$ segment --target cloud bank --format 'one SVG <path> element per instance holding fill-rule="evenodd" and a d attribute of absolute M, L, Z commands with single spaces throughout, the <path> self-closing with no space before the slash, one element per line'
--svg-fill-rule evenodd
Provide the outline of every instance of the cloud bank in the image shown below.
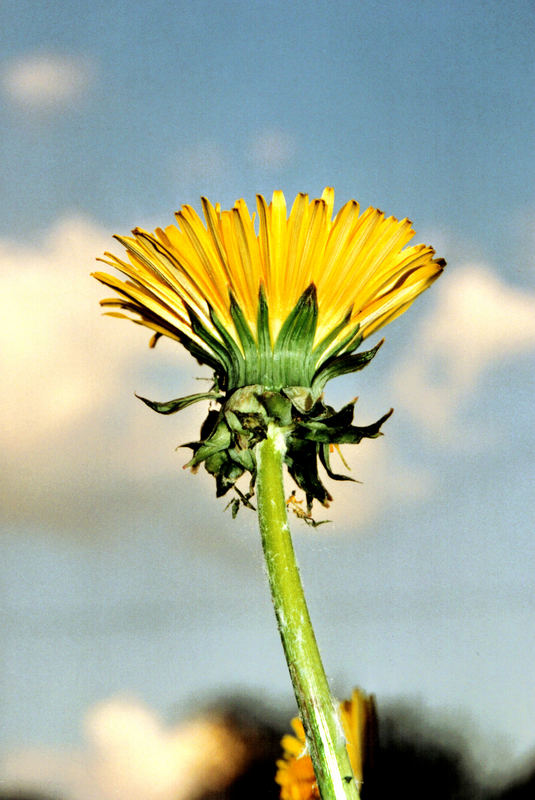
<path fill-rule="evenodd" d="M 7 755 L 1 765 L 3 786 L 12 790 L 49 791 L 67 796 L 75 800 L 184 800 L 224 789 L 242 769 L 247 758 L 247 749 L 240 737 L 217 715 L 199 716 L 176 725 L 166 726 L 154 711 L 135 700 L 119 697 L 102 702 L 89 709 L 84 721 L 86 748 L 79 751 L 24 750 Z"/>
<path fill-rule="evenodd" d="M 0 327 L 0 366 L 4 379 L 0 396 L 3 419 L 10 422 L 0 430 L 0 445 L 5 467 L 0 489 L 2 517 L 60 523 L 81 516 L 79 504 L 87 501 L 91 505 L 99 494 L 104 498 L 111 487 L 119 495 L 122 488 L 169 469 L 169 461 L 173 458 L 177 468 L 187 459 L 174 453 L 174 446 L 192 433 L 191 425 L 169 441 L 170 427 L 133 397 L 135 391 L 143 392 L 152 381 L 143 378 L 144 369 L 169 370 L 169 395 L 177 394 L 195 371 L 179 348 L 165 342 L 156 354 L 148 349 L 148 336 L 141 328 L 101 316 L 97 302 L 106 292 L 88 273 L 96 268 L 95 257 L 111 246 L 111 233 L 82 218 L 70 217 L 56 224 L 36 247 L 16 241 L 0 240 L 0 268 L 3 278 Z M 161 456 L 152 460 L 150 455 L 159 451 Z"/>
<path fill-rule="evenodd" d="M 419 423 L 444 443 L 448 443 L 452 433 L 462 425 L 462 409 L 469 399 L 474 397 L 484 376 L 494 369 L 504 366 L 511 358 L 518 358 L 535 348 L 535 293 L 508 285 L 487 266 L 479 264 L 469 264 L 445 275 L 434 289 L 435 303 L 414 334 L 412 346 L 406 349 L 411 355 L 399 364 L 392 377 L 392 386 L 398 405 L 403 405 Z"/>
<path fill-rule="evenodd" d="M 49 54 L 30 54 L 8 64 L 2 76 L 2 86 L 5 93 L 12 102 L 28 110 L 49 110 L 63 107 L 78 100 L 88 88 L 93 78 L 94 70 L 89 61 L 81 58 L 48 53 Z"/>

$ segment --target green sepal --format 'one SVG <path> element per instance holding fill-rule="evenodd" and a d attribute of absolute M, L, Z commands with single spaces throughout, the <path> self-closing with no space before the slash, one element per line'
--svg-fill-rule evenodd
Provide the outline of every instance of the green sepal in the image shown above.
<path fill-rule="evenodd" d="M 340 432 L 331 442 L 337 444 L 358 444 L 364 438 L 376 438 L 382 435 L 381 428 L 384 423 L 388 420 L 393 413 L 394 409 L 392 408 L 387 412 L 377 421 L 367 426 L 352 426 L 345 432 Z"/>
<path fill-rule="evenodd" d="M 210 349 L 214 353 L 214 357 L 220 366 L 218 374 L 222 379 L 220 382 L 223 388 L 227 388 L 233 376 L 233 361 L 223 343 L 219 341 L 210 333 L 194 310 L 186 304 L 185 305 L 189 317 L 192 330 Z"/>
<path fill-rule="evenodd" d="M 331 479 L 339 481 L 350 481 L 360 483 L 357 480 L 345 474 L 334 473 L 331 468 L 330 463 L 330 459 L 329 444 L 321 444 L 318 449 L 318 454 L 323 467 Z"/>
<path fill-rule="evenodd" d="M 317 467 L 317 448 L 316 443 L 292 437 L 289 441 L 284 460 L 290 474 L 299 488 L 305 492 L 308 512 L 312 507 L 312 503 L 315 498 L 323 505 L 327 507 L 332 497 L 320 480 Z"/>
<path fill-rule="evenodd" d="M 229 311 L 241 344 L 243 349 L 244 357 L 246 368 L 251 364 L 256 364 L 257 360 L 257 345 L 248 323 L 244 316 L 242 311 L 230 289 L 229 291 Z"/>
<path fill-rule="evenodd" d="M 207 459 L 215 454 L 228 449 L 231 444 L 231 433 L 224 419 L 220 417 L 219 421 L 208 438 L 204 441 L 186 444 L 181 446 L 190 448 L 194 451 L 194 455 L 184 468 L 194 468 Z"/>
<path fill-rule="evenodd" d="M 296 427 L 295 435 L 322 444 L 357 444 L 364 438 L 375 438 L 380 435 L 380 429 L 382 425 L 393 413 L 393 409 L 391 409 L 377 421 L 367 426 L 351 426 L 354 410 L 354 403 L 351 403 L 335 414 L 319 419 L 303 421 Z"/>
<path fill-rule="evenodd" d="M 241 476 L 245 470 L 241 466 L 231 460 L 227 451 L 220 451 L 208 457 L 205 461 L 205 469 L 211 474 L 215 476 L 216 482 L 216 496 L 220 497 L 227 493 Z"/>
<path fill-rule="evenodd" d="M 322 404 L 323 411 L 319 417 L 304 420 L 302 425 L 313 428 L 316 425 L 320 426 L 325 425 L 334 429 L 338 429 L 345 428 L 350 425 L 353 419 L 356 401 L 356 398 L 344 406 L 339 411 L 335 411 L 332 407 Z"/>
<path fill-rule="evenodd" d="M 225 409 L 223 412 L 227 424 L 232 433 L 242 435 L 247 433 L 246 429 L 244 428 L 240 419 L 237 414 L 233 411 L 229 409 Z"/>
<path fill-rule="evenodd" d="M 153 401 L 149 399 L 136 394 L 135 396 L 157 413 L 169 415 L 175 413 L 193 404 L 203 400 L 216 400 L 220 398 L 220 394 L 213 392 L 206 393 L 198 393 L 164 402 Z"/>
<path fill-rule="evenodd" d="M 352 401 L 336 413 L 328 406 L 321 405 L 322 411 L 318 416 L 314 417 L 311 415 L 299 421 L 296 425 L 294 434 L 296 438 L 301 438 L 325 444 L 337 443 L 337 436 L 351 427 L 354 414 L 354 409 L 355 401 Z"/>
<path fill-rule="evenodd" d="M 209 305 L 210 318 L 221 338 L 231 364 L 231 370 L 228 376 L 228 382 L 229 386 L 242 385 L 245 379 L 246 364 L 243 355 L 232 336 L 231 336 L 213 308 Z"/>
<path fill-rule="evenodd" d="M 310 387 L 293 386 L 295 387 L 284 387 L 281 392 L 289 399 L 294 409 L 300 414 L 307 414 L 311 413 L 317 400 L 312 394 Z"/>
<path fill-rule="evenodd" d="M 249 471 L 252 475 L 256 475 L 256 461 L 254 455 L 254 449 L 241 449 L 233 448 L 228 451 L 230 459 L 240 465 L 244 470 Z"/>
<path fill-rule="evenodd" d="M 311 285 L 305 290 L 284 322 L 275 343 L 273 351 L 273 380 L 275 388 L 291 385 L 309 385 L 313 368 L 312 359 L 313 343 L 317 325 L 318 309 L 316 288 L 314 284 Z"/>
<path fill-rule="evenodd" d="M 205 467 L 208 472 L 213 475 L 217 475 L 223 464 L 228 461 L 228 457 L 226 451 L 221 450 L 205 458 Z"/>
<path fill-rule="evenodd" d="M 322 392 L 327 382 L 332 379 L 341 375 L 358 371 L 364 368 L 374 357 L 383 343 L 384 338 L 374 347 L 367 351 L 355 354 L 347 353 L 336 356 L 332 356 L 318 369 L 313 377 L 312 384 L 312 392 L 318 395 Z M 353 344 L 353 348 L 359 344 Z"/>
<path fill-rule="evenodd" d="M 271 383 L 273 355 L 270 330 L 269 325 L 269 311 L 267 303 L 263 284 L 261 282 L 259 291 L 257 321 L 257 341 L 258 369 L 257 378 L 259 383 L 268 385 Z"/>
<path fill-rule="evenodd" d="M 244 469 L 227 457 L 223 463 L 215 476 L 216 478 L 216 496 L 220 497 L 224 495 L 232 488 L 233 488 L 236 482 L 244 473 Z"/>

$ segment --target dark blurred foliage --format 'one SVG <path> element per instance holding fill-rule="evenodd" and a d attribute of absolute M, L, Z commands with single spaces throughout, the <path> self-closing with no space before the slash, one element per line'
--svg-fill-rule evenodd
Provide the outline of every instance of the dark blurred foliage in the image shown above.
<path fill-rule="evenodd" d="M 478 781 L 477 766 L 471 762 L 469 740 L 461 731 L 457 732 L 450 727 L 432 724 L 426 716 L 425 710 L 403 705 L 379 708 L 375 745 L 365 767 L 364 782 L 361 794 L 362 800 L 389 800 L 403 793 L 413 800 L 526 800 L 535 800 L 535 771 L 513 781 L 497 793 Z M 275 761 L 281 757 L 280 740 L 283 734 L 290 731 L 290 724 L 271 718 L 261 710 L 257 715 L 251 716 L 251 703 L 240 702 L 226 707 L 229 721 L 250 746 L 251 759 L 247 768 L 227 789 L 216 794 L 205 795 L 199 800 L 279 800 L 279 787 L 274 783 Z"/>
<path fill-rule="evenodd" d="M 5 793 L 0 790 L 0 800 L 60 800 L 59 798 L 41 794 L 35 793 L 31 793 L 24 791 L 20 792 L 12 791 Z"/>
<path fill-rule="evenodd" d="M 471 765 L 466 759 L 468 748 L 461 734 L 453 733 L 450 728 L 439 729 L 431 725 L 419 711 L 412 708 L 398 706 L 378 713 L 378 738 L 370 764 L 365 766 L 362 800 L 380 800 L 397 796 L 401 791 L 413 800 L 433 798 L 433 800 L 480 800 L 484 798 L 483 790 L 478 784 Z"/>

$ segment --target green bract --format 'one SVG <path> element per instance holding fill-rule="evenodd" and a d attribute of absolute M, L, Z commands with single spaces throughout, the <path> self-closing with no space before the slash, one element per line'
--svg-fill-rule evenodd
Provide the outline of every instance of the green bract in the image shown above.
<path fill-rule="evenodd" d="M 216 479 L 217 495 L 222 496 L 234 487 L 237 498 L 232 502 L 234 514 L 240 503 L 250 507 L 256 476 L 255 446 L 266 436 L 269 423 L 275 423 L 284 434 L 286 442 L 285 463 L 297 486 L 305 492 L 308 511 L 314 499 L 326 506 L 332 498 L 319 477 L 318 458 L 328 476 L 336 480 L 352 480 L 347 476 L 334 473 L 330 467 L 329 454 L 331 445 L 359 443 L 363 438 L 376 438 L 392 410 L 369 426 L 353 426 L 355 400 L 337 411 L 323 402 L 323 389 L 332 378 L 362 369 L 374 357 L 382 343 L 362 353 L 355 353 L 362 341 L 358 325 L 350 324 L 351 308 L 340 323 L 314 347 L 318 310 L 315 285 L 311 284 L 303 293 L 283 324 L 275 342 L 271 342 L 268 308 L 262 287 L 259 293 L 256 339 L 234 298 L 230 295 L 230 311 L 239 339 L 239 346 L 210 307 L 210 318 L 221 339 L 216 339 L 191 308 L 187 308 L 196 341 L 184 334 L 182 342 L 198 360 L 214 370 L 214 383 L 211 391 L 163 402 L 139 398 L 158 413 L 171 414 L 202 400 L 212 401 L 216 407 L 211 409 L 201 429 L 200 440 L 183 445 L 192 449 L 193 455 L 186 466 L 195 470 L 202 464 Z M 235 484 L 246 472 L 250 477 L 249 490 L 244 493 Z"/>

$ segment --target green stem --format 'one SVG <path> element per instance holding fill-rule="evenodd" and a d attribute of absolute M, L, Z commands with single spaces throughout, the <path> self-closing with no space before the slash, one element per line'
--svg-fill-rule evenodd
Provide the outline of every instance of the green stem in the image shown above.
<path fill-rule="evenodd" d="M 285 449 L 285 439 L 282 431 L 270 423 L 267 438 L 257 445 L 257 488 L 259 521 L 266 564 L 275 612 L 282 641 L 322 800 L 359 800 L 358 787 L 353 775 L 337 710 L 329 689 L 308 611 L 289 530 L 282 476 L 282 468 Z"/>

